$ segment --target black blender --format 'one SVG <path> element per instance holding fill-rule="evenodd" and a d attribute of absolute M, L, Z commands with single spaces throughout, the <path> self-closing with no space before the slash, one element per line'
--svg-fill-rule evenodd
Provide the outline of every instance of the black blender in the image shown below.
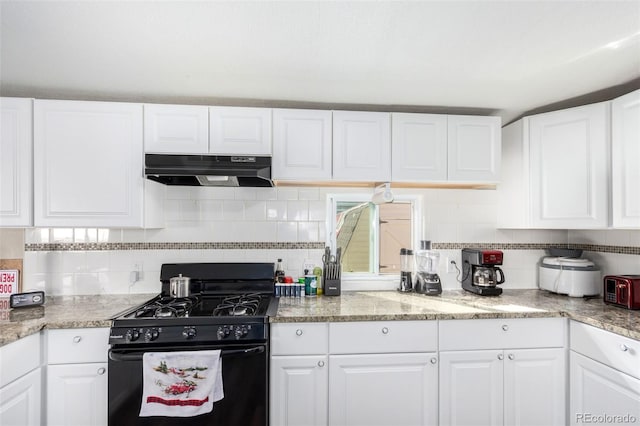
<path fill-rule="evenodd" d="M 442 293 L 442 288 L 441 281 L 437 273 L 440 255 L 437 251 L 431 250 L 431 242 L 426 240 L 421 240 L 421 249 L 416 251 L 415 255 L 417 267 L 417 271 L 415 279 L 414 292 L 427 295 L 438 295 Z"/>
<path fill-rule="evenodd" d="M 401 265 L 400 278 L 400 285 L 397 291 L 404 292 L 411 292 L 412 290 L 413 276 L 412 278 L 413 266 L 413 251 L 405 248 L 401 248 L 400 253 L 400 261 Z"/>

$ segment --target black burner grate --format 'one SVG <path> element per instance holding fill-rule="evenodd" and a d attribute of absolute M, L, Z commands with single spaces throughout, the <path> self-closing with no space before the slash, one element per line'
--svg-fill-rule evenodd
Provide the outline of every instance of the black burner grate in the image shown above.
<path fill-rule="evenodd" d="M 215 316 L 238 316 L 255 315 L 260 305 L 261 298 L 261 294 L 244 294 L 244 295 L 225 297 L 214 309 L 212 315 Z"/>
<path fill-rule="evenodd" d="M 162 298 L 137 309 L 133 315 L 136 318 L 163 318 L 188 317 L 191 311 L 193 306 L 196 302 L 196 298 Z"/>

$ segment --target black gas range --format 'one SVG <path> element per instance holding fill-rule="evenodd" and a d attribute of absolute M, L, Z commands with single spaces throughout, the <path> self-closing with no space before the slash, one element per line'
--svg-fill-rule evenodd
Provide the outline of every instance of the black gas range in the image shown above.
<path fill-rule="evenodd" d="M 161 293 L 145 303 L 121 313 L 113 319 L 110 334 L 109 371 L 109 425 L 190 425 L 213 424 L 236 425 L 266 425 L 268 421 L 268 363 L 269 317 L 276 314 L 278 299 L 274 297 L 274 263 L 173 263 L 161 265 Z M 215 403 L 212 413 L 191 417 L 138 417 L 143 386 L 142 373 L 142 358 L 144 353 L 158 352 L 199 351 L 220 350 L 225 398 Z M 170 279 L 181 276 L 189 278 L 189 297 L 171 297 Z"/>

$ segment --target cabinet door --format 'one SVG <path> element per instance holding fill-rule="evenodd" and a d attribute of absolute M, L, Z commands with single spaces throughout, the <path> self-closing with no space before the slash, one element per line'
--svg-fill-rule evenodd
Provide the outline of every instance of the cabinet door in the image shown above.
<path fill-rule="evenodd" d="M 345 181 L 364 181 L 387 182 L 391 180 L 391 148 L 390 113 L 376 112 L 333 111 L 333 179 Z"/>
<path fill-rule="evenodd" d="M 437 411 L 437 402 L 438 376 L 436 355 L 432 353 L 404 353 L 398 354 L 346 355 L 330 355 L 329 390 L 329 425 L 380 425 L 409 426 L 438 424 Z"/>
<path fill-rule="evenodd" d="M 273 109 L 273 178 L 285 180 L 330 180 L 332 168 L 331 155 L 331 125 L 332 121 L 331 111 L 283 109 Z"/>
<path fill-rule="evenodd" d="M 107 363 L 90 363 L 83 364 L 49 365 L 47 369 L 47 424 L 52 425 L 69 425 L 98 426 L 107 424 Z"/>
<path fill-rule="evenodd" d="M 497 182 L 500 177 L 501 137 L 501 117 L 471 116 L 450 116 L 448 118 L 448 180 L 466 182 Z"/>
<path fill-rule="evenodd" d="M 549 349 L 511 350 L 505 351 L 504 374 L 504 425 L 529 425 L 533 426 L 546 425 L 550 426 L 554 425 L 561 426 L 566 424 L 566 373 L 565 350 L 561 348 Z"/>
<path fill-rule="evenodd" d="M 607 122 L 609 103 L 599 103 L 591 105 L 543 114 L 530 117 L 529 123 L 530 139 L 530 158 L 532 214 L 532 225 L 537 228 L 559 228 L 568 229 L 606 227 L 609 201 L 608 192 L 609 170 L 608 165 L 610 140 Z"/>
<path fill-rule="evenodd" d="M 447 115 L 398 113 L 392 113 L 392 181 L 429 182 L 447 180 Z"/>
<path fill-rule="evenodd" d="M 272 150 L 271 141 L 272 110 L 267 108 L 223 107 L 209 107 L 210 126 L 209 141 L 209 149 L 212 154 L 235 155 L 271 155 Z"/>
<path fill-rule="evenodd" d="M 471 426 L 498 425 L 503 425 L 503 352 L 494 350 L 481 351 L 440 352 L 440 372 L 439 413 L 440 425 L 467 425 Z"/>
<path fill-rule="evenodd" d="M 144 152 L 149 153 L 205 154 L 209 152 L 208 146 L 209 142 L 208 108 L 207 106 L 145 104 L 144 109 Z"/>
<path fill-rule="evenodd" d="M 571 425 L 582 425 L 588 423 L 614 424 L 635 423 L 640 419 L 640 380 L 625 374 L 598 362 L 594 361 L 575 352 L 570 351 L 570 400 L 569 421 Z M 636 420 L 628 420 L 633 417 Z"/>
<path fill-rule="evenodd" d="M 41 397 L 42 385 L 41 368 L 36 368 L 35 370 L 1 388 L 0 389 L 0 425 L 7 426 L 14 426 L 37 425 L 41 425 Z"/>
<path fill-rule="evenodd" d="M 316 356 L 275 356 L 271 357 L 270 390 L 270 426 L 327 426 L 328 368 L 326 354 Z"/>
<path fill-rule="evenodd" d="M 33 189 L 32 182 L 32 167 L 33 151 L 32 128 L 32 99 L 10 98 L 0 98 L 0 196 L 0 226 L 28 227 L 33 225 L 32 202 Z"/>
<path fill-rule="evenodd" d="M 613 227 L 640 228 L 640 191 L 639 187 L 640 173 L 640 90 L 631 93 L 616 99 L 612 103 L 612 201 Z"/>
<path fill-rule="evenodd" d="M 142 106 L 137 104 L 99 102 L 34 100 L 34 221 L 36 226 L 122 227 L 143 225 L 143 184 Z"/>

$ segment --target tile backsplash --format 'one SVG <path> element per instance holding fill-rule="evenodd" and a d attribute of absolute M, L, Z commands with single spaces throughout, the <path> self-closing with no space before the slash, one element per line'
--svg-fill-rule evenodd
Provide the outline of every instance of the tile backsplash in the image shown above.
<path fill-rule="evenodd" d="M 295 276 L 301 275 L 303 262 L 308 259 L 319 265 L 326 236 L 325 226 L 327 193 L 372 193 L 372 189 L 356 188 L 317 188 L 299 187 L 253 188 L 167 187 L 165 209 L 166 227 L 161 229 L 82 229 L 37 228 L 25 230 L 25 290 L 43 289 L 49 294 L 156 293 L 160 290 L 159 271 L 162 263 L 182 262 L 253 261 L 275 262 L 279 257 L 284 260 L 286 273 Z M 635 254 L 627 254 L 588 251 L 584 254 L 600 264 L 604 272 L 640 273 L 640 256 L 636 252 L 640 244 L 640 231 L 509 230 L 496 228 L 497 216 L 497 192 L 489 190 L 432 189 L 394 189 L 394 193 L 420 195 L 422 202 L 422 238 L 431 240 L 441 254 L 440 274 L 445 288 L 459 288 L 455 273 L 446 273 L 445 263 L 448 258 L 460 262 L 460 248 L 469 244 L 482 244 L 504 250 L 505 288 L 537 288 L 536 264 L 543 255 L 545 246 L 573 244 L 598 247 L 630 248 Z M 363 282 L 345 281 L 342 286 L 347 290 L 371 288 L 392 289 L 397 286 L 397 276 L 385 280 Z M 139 271 L 140 280 L 132 282 L 132 271 Z"/>

